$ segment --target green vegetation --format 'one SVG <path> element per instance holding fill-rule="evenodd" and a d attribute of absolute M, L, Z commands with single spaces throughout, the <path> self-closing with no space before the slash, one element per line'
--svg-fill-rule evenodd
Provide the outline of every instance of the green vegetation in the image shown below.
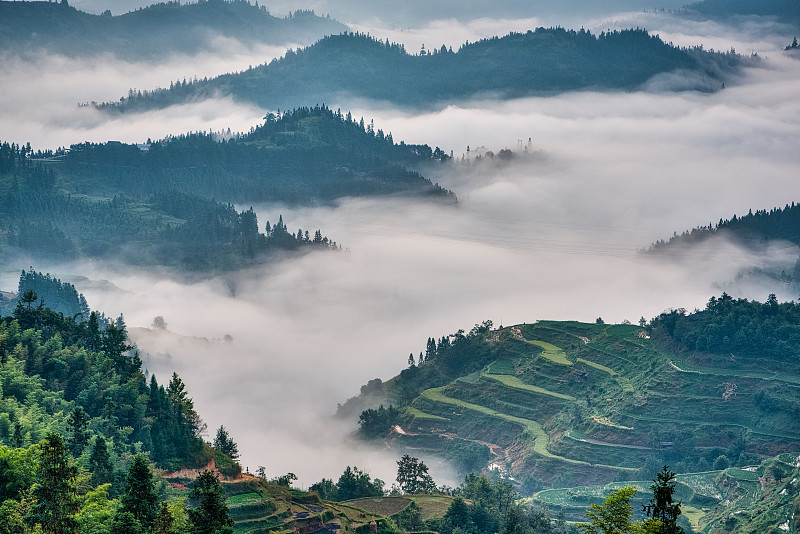
<path fill-rule="evenodd" d="M 792 414 L 797 412 L 798 385 L 790 378 L 800 376 L 794 346 L 797 306 L 793 303 L 736 301 L 725 295 L 710 300 L 709 309 L 689 315 L 679 311 L 662 314 L 647 327 L 546 321 L 493 330 L 488 323 L 438 339 L 429 338 L 420 361 L 387 382 L 374 382 L 363 402 L 392 404 L 399 410 L 393 422 L 399 429 L 374 436 L 399 448 L 423 448 L 451 461 L 463 473 L 493 464 L 499 473 L 516 478 L 523 492 L 590 482 L 598 484 L 629 480 L 654 472 L 662 465 L 672 465 L 679 472 L 702 472 L 753 465 L 771 454 L 800 449 L 800 427 Z M 695 495 L 698 510 L 718 500 L 714 494 Z M 685 369 L 715 368 L 713 378 Z M 343 410 L 362 402 L 358 397 L 345 403 Z M 707 340 L 701 353 L 696 343 L 704 335 Z M 454 449 L 471 450 L 468 459 Z"/>
<path fill-rule="evenodd" d="M 363 34 L 351 33 L 329 36 L 306 48 L 288 51 L 284 57 L 244 71 L 164 89 L 139 92 L 132 90 L 117 102 L 103 104 L 99 108 L 113 112 L 138 112 L 221 95 L 230 95 L 237 100 L 256 104 L 264 109 L 289 109 L 310 102 L 333 102 L 343 94 L 389 102 L 403 106 L 434 107 L 488 93 L 507 98 L 585 89 L 635 89 L 657 74 L 681 70 L 700 74 L 704 81 L 696 89 L 713 92 L 722 86 L 721 74 L 735 71 L 747 60 L 737 55 L 705 52 L 701 48 L 679 49 L 642 30 L 609 31 L 594 35 L 583 29 L 577 31 L 560 28 L 538 28 L 524 33 L 513 33 L 462 45 L 457 51 L 443 47 L 410 56 L 401 45 L 382 41 Z"/>
<path fill-rule="evenodd" d="M 263 6 L 259 7 L 242 0 L 212 0 L 186 4 L 174 1 L 161 2 L 146 8 L 115 16 L 108 11 L 100 15 L 85 13 L 70 6 L 65 1 L 50 3 L 28 2 L 0 2 L 0 51 L 25 56 L 44 51 L 69 56 L 88 56 L 103 53 L 112 53 L 131 60 L 155 59 L 167 53 L 193 54 L 210 50 L 214 36 L 236 39 L 251 46 L 259 43 L 270 44 L 309 43 L 323 36 L 345 30 L 346 26 L 328 18 L 318 17 L 311 11 L 297 11 L 284 18 L 276 18 Z"/>
<path fill-rule="evenodd" d="M 684 532 L 696 531 L 708 534 L 780 532 L 780 525 L 791 526 L 800 502 L 800 490 L 796 483 L 800 470 L 797 464 L 798 453 L 765 459 L 760 465 L 749 467 L 745 470 L 736 468 L 698 473 L 677 474 L 674 479 L 674 496 L 679 500 L 681 514 L 677 516 L 676 526 L 683 528 Z M 581 522 L 586 506 L 600 505 L 611 493 L 626 485 L 636 487 L 641 493 L 648 487 L 654 492 L 659 480 L 649 486 L 646 482 L 619 482 L 601 486 L 589 486 L 546 490 L 536 493 L 530 502 L 562 514 L 568 519 Z M 649 505 L 644 501 L 634 503 L 636 510 L 654 508 L 655 494 Z M 634 518 L 644 519 L 636 512 Z"/>
<path fill-rule="evenodd" d="M 329 479 L 323 479 L 310 487 L 310 491 L 315 491 L 321 499 L 333 501 L 346 501 L 384 495 L 384 482 L 377 478 L 373 480 L 369 474 L 355 467 L 347 466 L 345 470 L 336 483 Z"/>
<path fill-rule="evenodd" d="M 495 380 L 509 387 L 556 397 L 562 399 L 574 401 L 576 397 L 550 391 L 539 387 L 526 384 L 519 379 L 515 377 L 504 375 L 493 375 L 488 373 L 481 375 L 489 379 Z"/>
<path fill-rule="evenodd" d="M 71 145 L 70 150 L 35 151 L 30 147 L 0 142 L 0 248 L 10 257 L 16 254 L 46 260 L 73 260 L 81 258 L 113 258 L 140 265 L 167 265 L 190 270 L 231 269 L 262 261 L 281 252 L 339 249 L 338 245 L 318 231 L 290 230 L 282 218 L 261 228 L 252 209 L 238 212 L 229 202 L 277 202 L 289 204 L 321 204 L 343 196 L 406 195 L 448 203 L 456 200 L 452 194 L 407 168 L 447 159 L 444 152 L 424 145 L 395 144 L 391 136 L 346 116 L 319 106 L 268 116 L 266 122 L 246 135 L 228 136 L 199 133 L 174 137 L 140 146 L 117 143 Z"/>
<path fill-rule="evenodd" d="M 558 364 L 570 366 L 574 363 L 567 359 L 566 355 L 563 350 L 556 346 L 542 341 L 534 340 L 525 341 L 542 348 L 543 350 L 540 356 Z"/>

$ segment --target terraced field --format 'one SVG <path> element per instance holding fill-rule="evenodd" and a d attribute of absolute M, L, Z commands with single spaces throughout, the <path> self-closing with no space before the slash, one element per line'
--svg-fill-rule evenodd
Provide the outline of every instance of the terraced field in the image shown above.
<path fill-rule="evenodd" d="M 757 533 L 782 531 L 774 528 L 793 518 L 796 503 L 800 501 L 800 490 L 790 481 L 799 479 L 800 469 L 796 454 L 792 453 L 788 458 L 779 457 L 767 459 L 762 464 L 744 469 L 735 468 L 678 475 L 675 497 L 681 501 L 682 517 L 687 520 L 693 531 L 706 533 L 739 531 Z M 610 492 L 624 486 L 636 486 L 639 492 L 633 503 L 635 514 L 640 514 L 638 504 L 647 502 L 651 498 L 650 481 L 631 481 L 540 491 L 526 501 L 534 504 L 547 507 L 553 514 L 563 511 L 567 519 L 573 521 L 585 521 L 584 512 L 591 504 L 600 504 Z M 773 475 L 778 469 L 784 476 L 776 479 Z"/>
<path fill-rule="evenodd" d="M 719 455 L 755 460 L 787 450 L 800 450 L 800 421 L 792 415 L 793 399 L 800 399 L 800 389 L 793 376 L 770 371 L 768 360 L 762 369 L 737 370 L 733 359 L 709 376 L 700 365 L 655 345 L 638 326 L 543 321 L 494 331 L 488 340 L 498 357 L 480 370 L 458 378 L 448 385 L 426 389 L 408 405 L 405 414 L 418 444 L 426 433 L 425 450 L 435 451 L 454 438 L 490 445 L 495 462 L 510 466 L 514 478 L 534 477 L 543 486 L 566 486 L 577 481 L 608 482 L 627 478 L 646 465 L 655 466 L 683 461 L 709 467 Z M 786 399 L 786 407 L 767 405 L 765 399 Z M 409 438 L 396 437 L 401 448 Z"/>

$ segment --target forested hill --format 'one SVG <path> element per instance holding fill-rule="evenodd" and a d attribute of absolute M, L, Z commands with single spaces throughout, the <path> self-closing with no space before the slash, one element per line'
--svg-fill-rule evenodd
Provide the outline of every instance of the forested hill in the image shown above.
<path fill-rule="evenodd" d="M 141 265 L 158 264 L 193 270 L 235 269 L 283 251 L 340 248 L 318 229 L 289 229 L 282 219 L 260 226 L 253 209 L 237 212 L 230 203 L 273 202 L 287 204 L 319 204 L 344 196 L 403 195 L 445 203 L 453 203 L 456 197 L 403 165 L 432 165 L 449 157 L 441 150 L 422 145 L 395 144 L 392 135 L 321 106 L 267 117 L 265 124 L 244 135 L 188 134 L 139 146 L 115 142 L 73 145 L 69 150 L 35 151 L 29 146 L 0 143 L 0 248 L 7 258 L 15 254 L 40 260 L 69 260 L 83 257 L 119 259 Z"/>
<path fill-rule="evenodd" d="M 642 318 L 639 325 L 542 321 L 495 329 L 490 322 L 451 335 L 428 339 L 421 352 L 397 354 L 410 365 L 391 380 L 369 382 L 359 395 L 339 407 L 341 416 L 358 418 L 362 438 L 387 440 L 398 448 L 421 448 L 441 454 L 465 474 L 493 463 L 518 480 L 526 493 L 536 489 L 644 478 L 655 466 L 669 464 L 682 473 L 756 464 L 767 455 L 793 451 L 800 447 L 800 427 L 794 416 L 799 408 L 800 368 L 797 357 L 797 304 L 779 303 L 772 294 L 765 303 L 733 299 L 725 294 L 710 300 L 707 309 L 687 316 L 685 309 L 665 313 L 649 322 Z"/>
<path fill-rule="evenodd" d="M 800 246 L 800 205 L 793 202 L 782 208 L 774 208 L 770 210 L 759 210 L 755 212 L 751 210 L 745 215 L 741 217 L 734 215 L 729 219 L 720 219 L 716 225 L 701 226 L 675 235 L 667 241 L 660 240 L 651 245 L 650 252 L 659 253 L 668 253 L 676 248 L 694 245 L 704 242 L 717 236 L 723 236 L 734 240 L 739 244 L 753 248 L 763 246 L 771 242 L 784 241 Z"/>
<path fill-rule="evenodd" d="M 189 188 L 194 194 L 230 202 L 283 202 L 293 204 L 327 202 L 338 197 L 383 194 L 405 194 L 447 199 L 453 195 L 405 167 L 416 167 L 450 158 L 440 148 L 394 142 L 392 135 L 349 115 L 323 107 L 300 108 L 279 115 L 269 114 L 264 124 L 243 135 L 229 136 L 200 133 L 173 137 L 143 147 L 114 143 L 73 145 L 63 158 L 63 167 L 57 168 L 74 189 L 81 191 L 114 191 L 141 197 L 168 188 Z"/>
<path fill-rule="evenodd" d="M 742 64 L 743 58 L 734 54 L 715 54 L 696 49 L 679 49 L 642 30 L 615 31 L 594 35 L 587 31 L 539 28 L 525 33 L 516 33 L 462 45 L 457 52 L 443 47 L 426 50 L 418 55 L 408 54 L 403 46 L 377 40 L 367 35 L 350 33 L 326 37 L 317 43 L 299 51 L 289 51 L 283 58 L 237 73 L 160 90 L 133 92 L 119 102 L 104 104 L 100 108 L 116 111 L 136 111 L 164 107 L 182 102 L 228 94 L 241 101 L 253 102 L 266 109 L 290 108 L 310 102 L 332 102 L 345 95 L 373 99 L 404 106 L 429 107 L 480 96 L 510 98 L 586 89 L 633 90 L 656 75 L 678 71 L 689 73 L 701 84 L 690 84 L 692 88 L 707 91 L 720 89 L 724 76 Z"/>
<path fill-rule="evenodd" d="M 59 3 L 35 1 L 0 1 L 0 51 L 19 54 L 42 51 L 72 56 L 87 56 L 105 53 L 113 53 L 129 59 L 156 58 L 172 52 L 193 53 L 209 49 L 215 37 L 233 38 L 249 46 L 256 44 L 300 44 L 311 43 L 323 36 L 344 31 L 348 27 L 332 19 L 317 16 L 311 11 L 298 11 L 284 18 L 273 17 L 264 6 L 258 7 L 244 0 L 202 0 L 197 3 L 185 4 L 175 1 L 157 4 L 115 17 L 108 11 L 101 15 L 94 15 L 77 10 L 63 0 Z"/>

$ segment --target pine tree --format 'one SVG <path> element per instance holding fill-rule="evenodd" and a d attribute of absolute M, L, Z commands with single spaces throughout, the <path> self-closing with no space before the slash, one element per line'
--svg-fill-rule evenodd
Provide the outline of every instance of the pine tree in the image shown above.
<path fill-rule="evenodd" d="M 72 534 L 77 532 L 78 524 L 75 517 L 80 507 L 77 495 L 75 480 L 78 470 L 73 466 L 61 435 L 51 432 L 46 437 L 42 445 L 38 475 L 38 482 L 32 487 L 32 495 L 34 502 L 29 513 L 26 517 L 26 521 L 32 525 L 40 525 L 44 534 Z"/>
<path fill-rule="evenodd" d="M 238 460 L 239 456 L 238 446 L 230 436 L 222 424 L 217 431 L 213 444 L 214 448 L 225 454 L 234 460 Z"/>
<path fill-rule="evenodd" d="M 113 467 L 105 439 L 100 435 L 96 439 L 89 458 L 89 468 L 92 474 L 91 481 L 94 486 L 98 486 L 104 484 L 113 482 Z"/>
<path fill-rule="evenodd" d="M 669 471 L 668 466 L 663 466 L 662 471 L 658 473 L 653 485 L 650 486 L 653 491 L 653 497 L 650 501 L 650 505 L 645 505 L 644 508 L 648 516 L 658 520 L 661 522 L 660 534 L 683 534 L 684 530 L 676 525 L 677 519 L 681 512 L 681 502 L 674 502 L 672 498 L 676 485 L 674 472 Z"/>
<path fill-rule="evenodd" d="M 67 419 L 68 441 L 71 454 L 76 457 L 80 456 L 88 443 L 89 438 L 88 425 L 89 419 L 82 407 L 78 406 L 71 413 Z"/>
<path fill-rule="evenodd" d="M 233 522 L 229 516 L 228 508 L 225 502 L 225 495 L 218 478 L 212 471 L 204 470 L 194 483 L 191 495 L 192 499 L 198 502 L 198 506 L 188 511 L 194 534 L 227 534 L 233 532 Z"/>
<path fill-rule="evenodd" d="M 144 529 L 149 529 L 158 514 L 158 499 L 152 474 L 147 458 L 140 454 L 135 457 L 130 467 L 127 477 L 125 494 L 121 498 L 122 506 L 120 511 L 131 513 Z"/>

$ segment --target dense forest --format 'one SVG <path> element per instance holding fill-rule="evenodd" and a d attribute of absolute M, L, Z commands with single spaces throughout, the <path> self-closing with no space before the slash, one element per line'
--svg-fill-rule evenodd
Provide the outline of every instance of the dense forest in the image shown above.
<path fill-rule="evenodd" d="M 164 189 L 191 190 L 193 194 L 228 202 L 279 202 L 291 204 L 319 204 L 344 196 L 363 196 L 385 194 L 403 194 L 451 200 L 453 195 L 414 172 L 406 169 L 450 158 L 440 148 L 394 142 L 392 135 L 340 111 L 333 111 L 323 106 L 298 108 L 284 113 L 267 115 L 264 124 L 243 135 L 204 133 L 197 133 L 173 137 L 141 147 L 112 142 L 101 144 L 74 144 L 63 156 L 63 166 L 59 169 L 66 183 L 79 192 L 113 191 L 140 198 Z"/>
<path fill-rule="evenodd" d="M 20 1 L 0 1 L 0 50 L 11 54 L 28 55 L 42 51 L 70 56 L 87 56 L 112 53 L 130 60 L 153 59 L 160 58 L 166 53 L 195 53 L 210 49 L 216 37 L 234 38 L 247 47 L 257 44 L 311 43 L 325 35 L 346 31 L 346 26 L 329 18 L 319 17 L 312 11 L 297 11 L 284 18 L 278 18 L 271 15 L 265 6 L 252 5 L 245 0 L 204 0 L 186 5 L 176 1 L 161 3 L 114 17 L 109 10 L 100 15 L 86 13 L 69 6 L 66 0 L 58 2 Z"/>
<path fill-rule="evenodd" d="M 698 74 L 705 80 L 699 90 L 712 91 L 720 88 L 726 75 L 733 73 L 745 60 L 742 56 L 678 48 L 643 30 L 610 31 L 595 35 L 583 29 L 577 31 L 560 28 L 539 28 L 526 33 L 513 33 L 501 38 L 496 37 L 462 45 L 456 52 L 444 46 L 421 50 L 419 54 L 409 54 L 402 46 L 357 33 L 329 36 L 306 48 L 288 52 L 284 57 L 239 73 L 224 75 L 208 80 L 175 84 L 170 88 L 145 91 L 132 90 L 119 101 L 100 105 L 101 109 L 118 112 L 161 108 L 187 101 L 229 95 L 238 100 L 255 103 L 265 109 L 289 108 L 309 102 L 332 102 L 344 96 L 368 98 L 404 106 L 433 107 L 463 99 L 490 95 L 504 99 L 585 89 L 633 90 L 657 74 L 682 71 Z"/>
<path fill-rule="evenodd" d="M 345 196 L 398 194 L 452 203 L 456 197 L 405 166 L 420 167 L 450 158 L 441 150 L 422 145 L 396 144 L 389 133 L 320 105 L 268 116 L 264 124 L 243 135 L 198 133 L 174 137 L 140 146 L 115 142 L 73 145 L 68 149 L 35 151 L 28 145 L 0 143 L 0 244 L 36 258 L 67 260 L 83 257 L 117 257 L 134 264 L 161 264 L 196 270 L 236 268 L 280 251 L 341 248 L 318 230 L 289 229 L 282 218 L 261 228 L 253 209 L 237 211 L 229 202 L 280 202 L 286 204 L 320 204 Z"/>
<path fill-rule="evenodd" d="M 735 299 L 724 292 L 719 298 L 713 297 L 709 300 L 705 309 L 688 314 L 682 309 L 664 313 L 651 321 L 651 331 L 668 335 L 687 349 L 720 355 L 734 356 L 745 361 L 766 358 L 776 362 L 785 362 L 795 367 L 800 358 L 800 305 L 792 301 L 779 303 L 773 293 L 764 303 L 741 298 Z"/>
<path fill-rule="evenodd" d="M 215 450 L 200 437 L 206 429 L 181 378 L 175 372 L 163 386 L 153 374 L 146 378 L 138 352 L 129 342 L 123 318 L 101 325 L 96 312 L 71 316 L 49 308 L 44 296 L 40 297 L 33 288 L 45 289 L 47 297 L 59 304 L 86 302 L 71 285 L 34 271 L 22 272 L 19 285 L 20 295 L 12 314 L 0 317 L 0 501 L 0 520 L 5 532 L 22 533 L 39 524 L 47 532 L 167 532 L 154 526 L 159 521 L 189 530 L 208 520 L 230 523 L 226 513 L 214 520 L 214 514 L 205 514 L 203 506 L 221 492 L 217 476 L 208 471 L 202 474 L 195 487 L 199 508 L 185 511 L 183 502 L 165 503 L 170 488 L 152 473 L 153 466 L 174 470 L 184 467 L 203 468 L 213 460 L 220 471 L 234 477 L 242 470 L 223 450 L 226 441 Z"/>

